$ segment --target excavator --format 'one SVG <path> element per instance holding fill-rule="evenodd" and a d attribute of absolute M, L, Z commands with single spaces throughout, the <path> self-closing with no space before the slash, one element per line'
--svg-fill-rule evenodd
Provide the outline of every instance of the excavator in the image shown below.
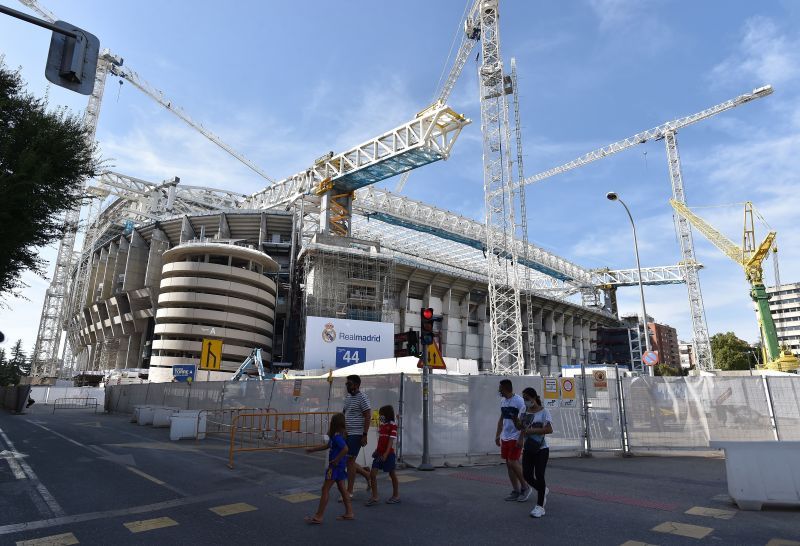
<path fill-rule="evenodd" d="M 771 230 L 760 244 L 756 244 L 754 220 L 754 208 L 751 202 L 744 203 L 744 224 L 742 246 L 737 245 L 693 212 L 684 204 L 671 198 L 670 203 L 675 211 L 688 221 L 722 252 L 744 269 L 745 275 L 750 285 L 750 297 L 754 302 L 763 341 L 762 346 L 763 368 L 780 371 L 797 373 L 799 360 L 787 347 L 780 347 L 775 325 L 769 307 L 769 296 L 764 285 L 762 264 L 772 250 L 777 253 L 776 239 L 777 233 Z"/>

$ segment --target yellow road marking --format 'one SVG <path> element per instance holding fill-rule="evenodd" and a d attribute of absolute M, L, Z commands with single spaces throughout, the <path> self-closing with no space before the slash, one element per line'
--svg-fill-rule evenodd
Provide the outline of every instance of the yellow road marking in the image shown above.
<path fill-rule="evenodd" d="M 776 538 L 772 538 L 765 546 L 800 546 L 800 542 L 796 541 Z"/>
<path fill-rule="evenodd" d="M 713 531 L 713 528 L 675 522 L 665 522 L 653 528 L 652 531 L 667 533 L 690 538 L 702 539 Z"/>
<path fill-rule="evenodd" d="M 624 543 L 619 546 L 657 546 L 648 543 L 637 541 L 629 540 Z"/>
<path fill-rule="evenodd" d="M 301 492 L 282 496 L 278 497 L 288 502 L 293 503 L 298 503 L 318 499 L 319 495 L 314 494 L 306 492 Z"/>
<path fill-rule="evenodd" d="M 227 516 L 236 514 L 246 512 L 257 510 L 256 507 L 246 503 L 235 503 L 233 504 L 223 505 L 215 507 L 209 508 L 209 510 L 221 516 Z"/>
<path fill-rule="evenodd" d="M 402 483 L 406 483 L 420 480 L 421 478 L 409 475 L 406 475 L 402 474 L 397 476 L 397 478 L 398 482 Z"/>
<path fill-rule="evenodd" d="M 133 467 L 127 466 L 126 468 L 133 473 L 138 475 L 150 481 L 159 485 L 165 485 L 165 482 L 162 481 L 148 474 Z"/>
<path fill-rule="evenodd" d="M 179 525 L 176 521 L 168 517 L 161 517 L 152 519 L 135 521 L 126 523 L 123 524 L 131 533 L 136 533 Z"/>
<path fill-rule="evenodd" d="M 736 513 L 735 511 L 695 506 L 685 512 L 686 514 L 695 515 L 727 520 L 732 519 Z"/>
<path fill-rule="evenodd" d="M 66 546 L 80 543 L 73 533 L 63 533 L 65 534 L 54 535 L 46 537 L 21 541 L 16 541 L 16 546 Z"/>

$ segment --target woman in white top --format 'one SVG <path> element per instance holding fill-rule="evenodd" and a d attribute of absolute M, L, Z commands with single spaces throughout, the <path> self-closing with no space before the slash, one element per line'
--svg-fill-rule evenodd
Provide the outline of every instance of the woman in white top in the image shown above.
<path fill-rule="evenodd" d="M 549 448 L 546 441 L 546 435 L 553 433 L 551 413 L 543 407 L 539 396 L 535 389 L 528 387 L 522 391 L 522 396 L 526 406 L 526 411 L 519 418 L 516 424 L 521 433 L 519 441 L 522 445 L 523 450 L 522 463 L 524 479 L 538 492 L 537 504 L 529 514 L 537 519 L 545 514 L 546 497 L 549 492 L 545 482 L 545 471 L 549 456 Z"/>

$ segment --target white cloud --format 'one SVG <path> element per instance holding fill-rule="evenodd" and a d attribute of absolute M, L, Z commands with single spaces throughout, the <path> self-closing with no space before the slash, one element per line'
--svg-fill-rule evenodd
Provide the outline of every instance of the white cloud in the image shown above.
<path fill-rule="evenodd" d="M 748 20 L 743 27 L 741 41 L 734 53 L 711 70 L 712 80 L 717 83 L 729 83 L 744 80 L 754 82 L 755 84 L 768 83 L 779 85 L 794 79 L 800 74 L 800 57 L 798 57 L 798 49 L 800 42 L 796 36 L 788 36 L 782 33 L 775 21 L 767 17 L 757 16 Z"/>

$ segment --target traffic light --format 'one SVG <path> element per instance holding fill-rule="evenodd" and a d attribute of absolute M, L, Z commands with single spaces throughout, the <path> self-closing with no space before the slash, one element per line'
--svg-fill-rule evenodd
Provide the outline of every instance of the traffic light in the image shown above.
<path fill-rule="evenodd" d="M 421 313 L 421 329 L 422 345 L 429 345 L 433 343 L 433 308 L 422 308 Z"/>
<path fill-rule="evenodd" d="M 417 332 L 410 329 L 407 334 L 407 350 L 409 356 L 416 356 L 420 355 L 419 344 L 419 338 Z"/>

